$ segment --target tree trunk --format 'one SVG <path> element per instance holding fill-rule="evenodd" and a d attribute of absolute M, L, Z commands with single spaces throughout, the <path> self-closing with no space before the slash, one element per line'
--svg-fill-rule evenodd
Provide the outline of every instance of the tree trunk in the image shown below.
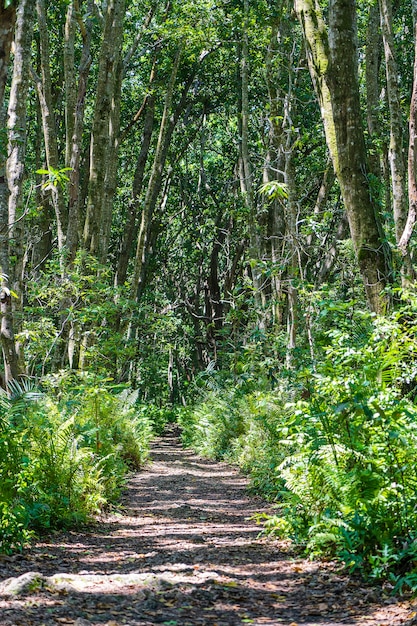
<path fill-rule="evenodd" d="M 0 298 L 0 307 L 1 319 L 0 336 L 3 355 L 6 385 L 20 374 L 14 336 L 11 296 L 8 286 L 9 268 L 9 235 L 8 202 L 9 192 L 5 172 L 5 163 L 6 155 L 2 149 L 0 153 L 0 279 L 1 283 Z M 15 8 L 12 4 L 5 10 L 3 1 L 0 5 L 0 127 L 4 128 L 5 116 L 3 103 L 8 70 L 11 46 L 13 38 L 16 15 Z"/>
<path fill-rule="evenodd" d="M 71 156 L 71 150 L 74 127 L 75 111 L 77 91 L 76 91 L 75 68 L 75 44 L 76 22 L 76 14 L 78 7 L 76 7 L 74 1 L 71 0 L 68 6 L 64 32 L 64 51 L 63 55 L 64 75 L 65 97 L 65 125 L 66 139 L 65 144 L 66 148 L 65 155 L 65 165 L 69 165 Z"/>
<path fill-rule="evenodd" d="M 103 208 L 105 204 L 106 183 L 109 175 L 109 169 L 112 165 L 109 153 L 114 157 L 114 143 L 115 139 L 112 135 L 112 121 L 120 94 L 116 91 L 120 89 L 121 81 L 117 76 L 117 71 L 120 67 L 121 50 L 125 9 L 125 0 L 109 0 L 107 6 L 100 55 L 93 124 L 90 147 L 90 167 L 86 217 L 84 229 L 84 244 L 91 254 L 98 256 L 103 260 L 107 252 L 100 241 L 101 219 L 110 220 L 109 215 L 103 215 Z"/>
<path fill-rule="evenodd" d="M 107 170 L 104 184 L 100 223 L 98 259 L 103 265 L 106 260 L 110 237 L 112 220 L 113 202 L 117 184 L 117 173 L 119 154 L 120 136 L 120 116 L 121 96 L 122 74 L 122 64 L 119 60 L 119 64 L 116 70 L 116 77 L 113 100 L 109 120 L 108 149 L 106 157 L 107 161 Z"/>
<path fill-rule="evenodd" d="M 417 20 L 415 26 L 415 49 L 414 72 L 412 94 L 410 108 L 409 131 L 408 169 L 408 185 L 409 205 L 407 221 L 399 243 L 399 248 L 403 254 L 407 254 L 409 244 L 413 231 L 417 217 Z"/>
<path fill-rule="evenodd" d="M 240 84 L 240 90 L 238 95 L 239 111 L 239 154 L 238 169 L 241 194 L 248 213 L 249 227 L 249 250 L 250 258 L 253 263 L 251 271 L 255 302 L 258 313 L 258 323 L 261 328 L 265 327 L 265 317 L 263 312 L 265 301 L 265 295 L 262 285 L 262 278 L 259 274 L 259 266 L 255 261 L 259 261 L 261 253 L 261 239 L 259 233 L 257 221 L 257 212 L 254 201 L 253 176 L 249 147 L 249 32 L 249 0 L 243 0 L 243 24 L 240 45 L 240 72 L 239 76 Z"/>
<path fill-rule="evenodd" d="M 8 146 L 7 177 L 9 189 L 9 237 L 13 242 L 13 252 L 16 259 L 14 267 L 10 268 L 11 272 L 10 281 L 14 291 L 21 297 L 24 266 L 23 262 L 24 256 L 23 249 L 24 237 L 22 221 L 17 221 L 23 210 L 23 200 L 22 187 L 25 168 L 26 138 L 26 108 L 30 74 L 29 70 L 30 64 L 34 16 L 34 4 L 32 0 L 21 0 L 17 9 L 14 49 L 13 75 L 9 99 L 8 112 Z"/>
<path fill-rule="evenodd" d="M 398 70 L 395 58 L 394 41 L 392 26 L 392 0 L 379 0 L 381 27 L 384 46 L 388 103 L 390 115 L 390 140 L 388 157 L 390 163 L 393 209 L 396 240 L 398 245 L 404 229 L 407 217 L 406 165 L 405 167 L 403 132 L 403 120 L 398 80 Z"/>
<path fill-rule="evenodd" d="M 269 143 L 263 175 L 263 183 L 274 181 L 284 182 L 285 172 L 285 131 L 283 127 L 282 103 L 282 94 L 278 87 L 280 78 L 282 45 L 280 45 L 282 40 L 281 35 L 282 20 L 277 17 L 272 25 L 271 38 L 266 57 L 265 67 L 269 105 L 269 113 L 268 117 L 269 127 L 268 139 Z M 284 204 L 277 199 L 268 202 L 267 226 L 264 246 L 265 254 L 275 268 L 282 265 L 282 260 L 287 226 Z M 282 325 L 283 315 L 282 305 L 283 299 L 283 271 L 273 271 L 271 279 L 272 312 L 273 323 L 277 326 Z"/>
<path fill-rule="evenodd" d="M 354 0 L 330 0 L 328 31 L 324 22 L 318 0 L 296 0 L 295 6 L 304 33 L 310 70 L 320 105 L 327 143 L 346 209 L 352 238 L 369 305 L 372 310 L 378 313 L 385 313 L 388 301 L 384 291 L 390 279 L 389 255 L 384 239 L 377 212 L 372 200 L 367 172 L 367 156 L 361 120 L 357 65 L 356 26 L 356 6 Z"/>
<path fill-rule="evenodd" d="M 37 10 L 40 41 L 41 67 L 41 78 L 32 69 L 32 73 L 37 89 L 41 110 L 44 135 L 47 168 L 52 172 L 60 170 L 58 142 L 52 95 L 52 87 L 50 63 L 50 51 L 48 29 L 46 17 L 45 0 L 37 0 L 36 6 Z M 61 272 L 64 273 L 64 261 L 63 256 L 65 244 L 65 236 L 67 219 L 63 194 L 58 185 L 50 185 L 50 191 L 55 212 L 58 242 L 58 249 L 60 254 Z"/>
<path fill-rule="evenodd" d="M 151 172 L 142 212 L 136 251 L 135 263 L 131 289 L 132 298 L 137 298 L 141 281 L 142 271 L 145 261 L 146 249 L 153 210 L 160 190 L 163 170 L 165 163 L 168 147 L 166 140 L 167 135 L 172 134 L 173 128 L 171 123 L 171 132 L 169 133 L 170 112 L 172 105 L 175 84 L 182 52 L 182 48 L 179 48 L 175 57 L 166 93 L 163 113 L 160 125 L 160 129 Z"/>
<path fill-rule="evenodd" d="M 72 133 L 67 132 L 67 141 L 70 140 L 70 148 L 66 147 L 70 157 L 68 162 L 71 169 L 70 173 L 68 215 L 68 225 L 66 237 L 69 263 L 74 260 L 78 247 L 81 227 L 80 222 L 80 167 L 82 148 L 82 139 L 84 124 L 85 101 L 89 74 L 92 61 L 91 50 L 91 34 L 93 23 L 90 18 L 84 23 L 79 14 L 78 0 L 73 2 L 76 13 L 78 25 L 80 29 L 83 42 L 81 57 L 78 73 L 78 85 L 75 103 L 72 111 L 73 119 L 71 123 Z M 93 0 L 88 0 L 88 12 L 91 16 Z M 72 106 L 68 105 L 68 111 Z"/>
<path fill-rule="evenodd" d="M 122 239 L 115 280 L 116 285 L 122 285 L 126 282 L 128 264 L 133 246 L 133 243 L 136 239 L 138 231 L 138 217 L 140 197 L 142 191 L 145 169 L 148 158 L 149 150 L 153 131 L 155 112 L 155 98 L 152 94 L 147 99 L 140 153 L 137 160 L 134 178 L 132 188 L 132 197 L 131 202 L 128 208 L 128 216 Z"/>
<path fill-rule="evenodd" d="M 381 174 L 381 170 L 380 155 L 376 145 L 378 140 L 384 139 L 379 136 L 378 128 L 379 128 L 378 112 L 380 105 L 380 93 L 379 74 L 381 54 L 381 46 L 380 15 L 379 11 L 378 0 L 376 0 L 369 6 L 366 38 L 365 61 L 366 99 L 366 113 L 367 125 L 370 141 L 369 168 L 372 175 L 379 179 Z"/>

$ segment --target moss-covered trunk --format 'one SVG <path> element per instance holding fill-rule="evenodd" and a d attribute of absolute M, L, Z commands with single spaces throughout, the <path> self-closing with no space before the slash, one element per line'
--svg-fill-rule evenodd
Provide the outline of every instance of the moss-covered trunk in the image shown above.
<path fill-rule="evenodd" d="M 356 5 L 354 0 L 330 0 L 328 26 L 324 22 L 318 0 L 296 0 L 296 10 L 304 32 L 310 70 L 320 104 L 327 142 L 336 175 L 339 181 L 358 262 L 370 308 L 377 313 L 385 312 L 387 300 L 384 290 L 389 281 L 390 270 L 389 255 L 377 213 L 371 197 L 367 172 L 367 156 L 361 118 L 358 79 L 356 34 Z"/>

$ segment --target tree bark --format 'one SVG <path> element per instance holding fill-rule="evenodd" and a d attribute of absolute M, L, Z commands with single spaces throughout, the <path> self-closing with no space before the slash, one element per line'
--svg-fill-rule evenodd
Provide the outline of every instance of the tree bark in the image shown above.
<path fill-rule="evenodd" d="M 117 71 L 120 67 L 121 50 L 125 9 L 125 0 L 109 0 L 107 5 L 100 53 L 98 79 L 95 103 L 93 124 L 90 147 L 90 167 L 86 217 L 84 229 L 84 245 L 93 255 L 98 256 L 103 260 L 106 253 L 100 240 L 101 221 L 102 217 L 108 221 L 110 217 L 102 213 L 105 203 L 106 183 L 110 174 L 110 166 L 109 151 L 114 159 L 114 140 L 112 124 L 120 95 L 118 91 L 121 85 L 121 81 L 117 76 Z"/>
<path fill-rule="evenodd" d="M 108 149 L 106 157 L 107 161 L 107 170 L 104 185 L 100 221 L 98 259 L 103 265 L 106 260 L 110 237 L 111 229 L 113 206 L 113 201 L 117 184 L 117 174 L 120 140 L 120 116 L 121 96 L 122 74 L 122 63 L 120 61 L 116 70 L 116 77 L 112 105 L 109 120 Z"/>
<path fill-rule="evenodd" d="M 30 63 L 34 16 L 34 4 L 32 0 L 21 0 L 18 5 L 14 46 L 13 74 L 10 92 L 8 110 L 8 146 L 7 177 L 9 189 L 9 237 L 13 242 L 13 250 L 16 261 L 14 266 L 11 270 L 10 283 L 15 291 L 21 296 L 24 267 L 23 240 L 23 221 L 17 221 L 23 209 L 23 198 L 22 187 L 25 169 L 26 137 L 26 111 L 30 72 Z"/>
<path fill-rule="evenodd" d="M 408 168 L 408 187 L 409 205 L 407 221 L 399 243 L 399 247 L 403 254 L 407 253 L 409 244 L 413 231 L 417 217 L 417 20 L 415 26 L 415 51 L 414 70 L 412 94 L 410 108 L 409 131 Z"/>
<path fill-rule="evenodd" d="M 37 10 L 40 41 L 41 67 L 41 78 L 32 70 L 32 75 L 36 85 L 41 109 L 44 135 L 47 168 L 51 171 L 60 169 L 57 133 L 52 94 L 52 85 L 50 65 L 50 51 L 48 29 L 46 17 L 45 0 L 37 0 L 36 6 Z M 59 186 L 50 185 L 49 189 L 51 193 L 55 213 L 57 230 L 58 248 L 60 254 L 61 272 L 64 273 L 64 261 L 63 257 L 65 244 L 65 237 L 67 218 L 63 194 Z"/>
<path fill-rule="evenodd" d="M 369 166 L 370 171 L 378 180 L 381 173 L 380 155 L 376 146 L 376 141 L 382 139 L 378 132 L 378 113 L 380 102 L 380 93 L 379 74 L 381 55 L 381 42 L 380 19 L 378 0 L 376 0 L 369 6 L 366 38 L 365 61 L 366 99 L 366 111 L 367 127 L 370 139 Z"/>
<path fill-rule="evenodd" d="M 318 0 L 296 0 L 295 6 L 304 33 L 310 70 L 320 105 L 327 143 L 336 175 L 339 181 L 349 223 L 351 234 L 370 309 L 378 313 L 385 313 L 388 302 L 384 290 L 390 279 L 389 253 L 386 246 L 376 209 L 372 201 L 367 172 L 367 156 L 361 120 L 357 65 L 356 24 L 356 6 L 354 0 L 329 0 L 329 24 L 327 30 Z"/>
<path fill-rule="evenodd" d="M 9 272 L 9 235 L 8 202 L 9 193 L 5 169 L 6 152 L 4 148 L 0 152 L 0 280 L 1 284 L 0 297 L 0 310 L 1 316 L 0 337 L 3 354 L 6 386 L 12 380 L 18 378 L 20 373 L 14 335 L 11 296 L 8 286 Z M 4 127 L 5 118 L 4 105 L 4 96 L 7 77 L 11 46 L 13 38 L 16 15 L 15 6 L 11 5 L 6 10 L 3 1 L 0 5 L 0 127 Z"/>
<path fill-rule="evenodd" d="M 4 95 L 7 77 L 11 46 L 13 39 L 16 15 L 16 10 L 14 2 L 7 8 L 4 7 L 4 1 L 0 5 L 0 106 L 3 107 Z"/>
<path fill-rule="evenodd" d="M 115 280 L 115 285 L 122 285 L 126 282 L 128 264 L 133 245 L 138 233 L 138 217 L 140 198 L 142 190 L 145 171 L 153 130 L 155 114 L 155 95 L 150 95 L 147 99 L 140 153 L 137 160 L 132 188 L 132 198 L 128 210 L 128 216 L 122 239 L 118 260 L 117 270 Z"/>
<path fill-rule="evenodd" d="M 404 154 L 403 127 L 403 120 L 398 81 L 398 71 L 395 57 L 394 40 L 392 25 L 392 0 L 379 0 L 381 27 L 384 46 L 388 104 L 390 113 L 390 128 L 389 159 L 391 175 L 393 210 L 396 239 L 398 245 L 404 229 L 407 215 L 406 168 Z"/>
<path fill-rule="evenodd" d="M 91 50 L 91 33 L 93 25 L 92 20 L 88 18 L 84 24 L 80 16 L 78 0 L 73 2 L 83 43 L 81 57 L 78 72 L 78 84 L 76 98 L 73 110 L 73 121 L 71 122 L 72 134 L 67 133 L 67 142 L 70 138 L 69 160 L 70 172 L 68 215 L 68 225 L 66 237 L 66 242 L 68 253 L 68 261 L 72 262 L 75 258 L 78 247 L 81 232 L 80 201 L 80 169 L 82 149 L 82 140 L 84 125 L 85 102 L 89 75 L 92 61 Z M 88 0 L 88 14 L 92 16 L 92 8 L 93 0 Z M 72 108 L 68 104 L 68 109 Z"/>
<path fill-rule="evenodd" d="M 170 76 L 165 97 L 164 109 L 160 125 L 160 129 L 151 172 L 142 212 L 137 244 L 134 270 L 132 279 L 131 292 L 132 298 L 137 298 L 141 280 L 142 269 L 144 265 L 149 231 L 153 210 L 160 190 L 162 175 L 168 148 L 166 137 L 172 134 L 173 128 L 169 123 L 176 79 L 183 48 L 179 48 L 176 54 Z M 169 134 L 169 125 L 172 129 Z"/>
<path fill-rule="evenodd" d="M 284 182 L 285 172 L 285 131 L 283 127 L 282 102 L 282 94 L 279 90 L 282 48 L 281 43 L 281 18 L 276 18 L 272 24 L 271 37 L 265 61 L 266 80 L 268 92 L 269 110 L 268 120 L 269 124 L 268 141 L 268 150 L 263 175 L 263 183 L 275 181 Z M 265 253 L 275 267 L 281 266 L 287 227 L 284 204 L 277 199 L 273 199 L 267 205 L 267 226 L 264 247 Z M 283 298 L 283 271 L 273 271 L 271 279 L 272 313 L 273 323 L 279 326 L 282 322 L 283 314 L 282 306 Z"/>

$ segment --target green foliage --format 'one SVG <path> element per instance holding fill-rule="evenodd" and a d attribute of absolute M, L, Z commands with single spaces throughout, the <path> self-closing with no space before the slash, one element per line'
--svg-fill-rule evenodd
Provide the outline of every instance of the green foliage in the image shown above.
<path fill-rule="evenodd" d="M 362 315 L 362 322 L 343 324 L 344 310 L 339 310 L 340 324 L 327 332 L 327 345 L 323 345 L 323 356 L 313 370 L 299 370 L 290 381 L 281 371 L 274 391 L 256 391 L 238 386 L 219 386 L 206 391 L 204 399 L 182 415 L 183 438 L 186 443 L 211 456 L 231 458 L 250 474 L 255 489 L 277 502 L 279 513 L 267 519 L 264 527 L 267 532 L 289 536 L 313 556 L 338 556 L 351 570 L 359 570 L 376 579 L 391 577 L 398 589 L 416 587 L 417 555 L 415 532 L 417 525 L 417 469 L 415 463 L 417 452 L 417 409 L 411 399 L 415 397 L 417 355 L 415 347 L 416 308 L 410 299 L 410 304 L 385 319 Z"/>
<path fill-rule="evenodd" d="M 0 513 L 2 521 L 0 528 L 0 545 L 3 552 L 23 546 L 30 538 L 33 530 L 72 525 L 86 521 L 118 497 L 126 473 L 132 468 L 140 467 L 147 457 L 152 430 L 150 419 L 136 408 L 137 395 L 126 389 L 121 393 L 106 382 L 86 377 L 75 380 L 74 374 L 70 383 L 67 376 L 46 378 L 45 385 L 50 392 L 42 393 L 28 385 L 14 384 L 10 397 L 0 395 Z"/>
<path fill-rule="evenodd" d="M 37 376 L 56 368 L 56 362 L 66 363 L 63 353 L 67 348 L 68 336 L 71 335 L 74 347 L 74 366 L 81 364 L 86 368 L 90 366 L 97 374 L 114 375 L 125 370 L 129 361 L 133 355 L 133 347 L 123 342 L 122 337 L 135 306 L 126 296 L 126 290 L 122 288 L 115 290 L 110 267 L 100 265 L 95 258 L 81 251 L 64 277 L 59 277 L 59 259 L 54 258 L 47 263 L 42 273 L 34 280 L 28 284 L 28 305 L 26 309 L 26 317 L 17 338 L 25 343 L 25 353 L 30 373 Z"/>
<path fill-rule="evenodd" d="M 72 168 L 66 167 L 60 169 L 56 169 L 52 168 L 46 169 L 40 169 L 36 170 L 37 175 L 38 174 L 47 176 L 46 182 L 42 183 L 41 187 L 45 190 L 49 189 L 52 187 L 60 187 L 61 189 L 65 189 L 68 182 L 69 182 L 69 178 L 66 173 L 67 172 L 72 171 Z"/>
<path fill-rule="evenodd" d="M 137 403 L 137 412 L 147 423 L 151 424 L 153 433 L 162 434 L 167 424 L 177 422 L 177 417 L 181 412 L 181 407 L 176 407 L 158 406 L 150 402 L 148 403 Z"/>
<path fill-rule="evenodd" d="M 279 200 L 283 200 L 288 199 L 288 186 L 284 183 L 277 181 L 271 181 L 263 184 L 259 189 L 259 193 L 264 195 L 270 200 L 278 199 Z"/>
<path fill-rule="evenodd" d="M 25 507 L 20 504 L 13 505 L 8 502 L 0 500 L 0 553 L 4 554 L 8 554 L 27 545 L 34 534 L 26 528 L 27 522 L 27 513 Z"/>

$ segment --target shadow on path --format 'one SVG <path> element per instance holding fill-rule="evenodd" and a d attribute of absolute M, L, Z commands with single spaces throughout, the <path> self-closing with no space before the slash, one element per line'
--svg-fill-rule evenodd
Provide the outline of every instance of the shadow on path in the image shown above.
<path fill-rule="evenodd" d="M 201 458 L 189 451 L 182 450 L 177 439 L 170 434 L 155 441 L 151 461 L 145 470 L 132 476 L 127 487 L 121 513 L 105 518 L 89 532 L 62 533 L 39 543 L 26 554 L 0 558 L 0 580 L 32 571 L 54 578 L 14 598 L 0 594 L 0 626 L 19 626 L 69 624 L 106 626 L 164 624 L 168 626 L 231 626 L 243 624 L 266 625 L 341 625 L 395 626 L 406 623 L 411 611 L 410 606 L 395 599 L 382 597 L 381 592 L 339 572 L 333 563 L 314 563 L 298 558 L 290 552 L 285 543 L 259 538 L 259 527 L 251 519 L 254 513 L 267 509 L 265 502 L 247 496 L 247 481 L 233 467 Z"/>

